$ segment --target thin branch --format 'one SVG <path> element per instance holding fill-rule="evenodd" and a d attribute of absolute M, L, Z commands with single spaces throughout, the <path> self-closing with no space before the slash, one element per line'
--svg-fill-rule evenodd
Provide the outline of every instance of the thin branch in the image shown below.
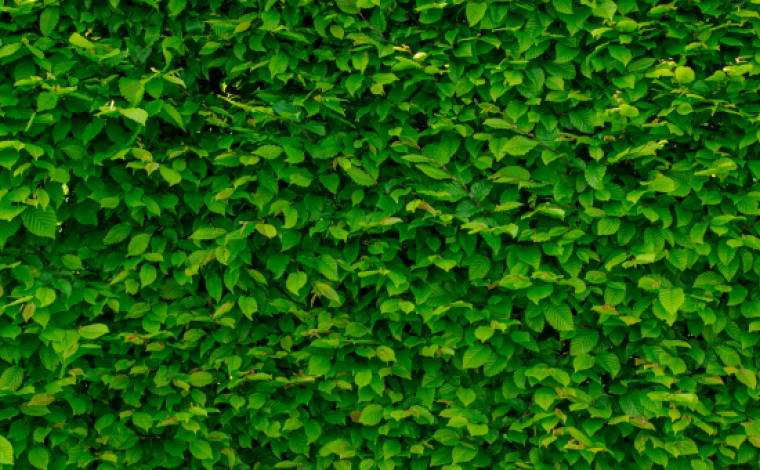
<path fill-rule="evenodd" d="M 541 141 L 532 133 L 523 131 L 522 129 L 517 126 L 508 118 L 505 115 L 498 107 L 494 106 L 497 111 L 510 126 L 523 135 L 535 140 L 537 144 L 548 149 L 557 156 L 560 154 L 553 148 L 549 146 Z"/>
<path fill-rule="evenodd" d="M 516 422 L 520 422 L 521 421 L 530 414 L 530 410 L 534 402 L 534 398 L 532 397 L 528 405 L 526 412 L 518 418 Z"/>
<path fill-rule="evenodd" d="M 355 5 L 353 1 L 349 0 L 349 3 L 351 7 L 356 9 L 361 19 L 374 31 L 384 40 L 386 40 L 386 39 L 382 32 L 378 31 L 366 18 L 362 13 L 360 8 L 359 8 Z"/>
<path fill-rule="evenodd" d="M 436 165 L 440 168 L 446 172 L 453 181 L 461 186 L 468 195 L 470 199 L 474 202 L 479 209 L 483 209 L 481 205 L 477 199 L 472 195 L 465 184 L 460 180 L 455 177 L 445 166 L 440 164 L 427 154 L 418 144 L 409 142 L 400 141 L 400 143 L 408 145 L 412 145 L 418 149 L 430 162 Z"/>
<path fill-rule="evenodd" d="M 306 131 L 299 126 L 294 122 L 280 117 L 278 116 L 269 116 L 283 121 L 289 123 L 295 127 L 305 136 L 306 136 L 312 145 L 314 144 L 314 140 L 306 133 Z"/>

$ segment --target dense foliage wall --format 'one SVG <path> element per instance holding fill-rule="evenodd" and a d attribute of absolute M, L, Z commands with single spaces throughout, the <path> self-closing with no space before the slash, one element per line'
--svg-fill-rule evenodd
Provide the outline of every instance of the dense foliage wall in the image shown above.
<path fill-rule="evenodd" d="M 3 0 L 0 8 L 0 467 L 52 469 L 270 468 L 327 469 L 513 469 L 558 470 L 759 468 L 760 428 L 757 381 L 760 304 L 758 115 L 760 0 L 550 0 L 477 1 L 391 0 L 61 0 Z"/>

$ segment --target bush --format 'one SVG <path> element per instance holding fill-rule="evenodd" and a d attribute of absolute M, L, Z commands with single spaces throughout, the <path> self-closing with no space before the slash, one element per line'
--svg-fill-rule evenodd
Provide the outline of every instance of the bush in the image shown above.
<path fill-rule="evenodd" d="M 190 0 L 17 0 L 0 7 L 0 300 L 0 466 L 57 470 L 81 468 L 396 469 L 509 469 L 560 470 L 757 468 L 760 431 L 755 347 L 760 339 L 758 114 L 760 6 L 757 1 L 554 0 L 548 1 L 321 0 L 211 1 Z"/>

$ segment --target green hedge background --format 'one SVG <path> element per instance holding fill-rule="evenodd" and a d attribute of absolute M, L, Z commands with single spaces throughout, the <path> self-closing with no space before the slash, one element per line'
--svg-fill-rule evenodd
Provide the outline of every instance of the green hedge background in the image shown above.
<path fill-rule="evenodd" d="M 389 0 L 36 0 L 1 0 L 0 16 L 0 467 L 24 469 L 294 468 L 307 470 L 494 469 L 562 470 L 759 468 L 760 416 L 757 384 L 760 302 L 758 118 L 760 114 L 760 0 L 550 0 L 479 1 Z"/>

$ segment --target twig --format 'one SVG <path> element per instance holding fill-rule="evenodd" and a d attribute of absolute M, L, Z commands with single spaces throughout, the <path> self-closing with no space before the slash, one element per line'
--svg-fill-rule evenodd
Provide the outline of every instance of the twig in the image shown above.
<path fill-rule="evenodd" d="M 363 21 L 384 40 L 385 40 L 385 36 L 372 25 L 366 18 L 362 13 L 360 9 L 355 5 L 353 1 L 349 0 L 349 2 L 350 6 L 356 9 L 358 13 L 358 14 Z"/>
<path fill-rule="evenodd" d="M 534 398 L 532 397 L 528 405 L 526 412 L 518 418 L 516 422 L 520 422 L 521 421 L 530 414 L 530 410 L 534 401 Z"/>
<path fill-rule="evenodd" d="M 447 173 L 451 179 L 462 187 L 468 195 L 470 199 L 474 202 L 479 209 L 483 209 L 481 205 L 477 199 L 472 195 L 465 184 L 454 176 L 445 166 L 440 164 L 427 154 L 418 144 L 404 141 L 398 141 L 402 144 L 411 145 L 417 148 L 428 160 L 436 165 Z"/>
<path fill-rule="evenodd" d="M 269 116 L 267 117 L 272 117 L 283 121 L 289 123 L 294 126 L 304 135 L 305 135 L 312 145 L 314 144 L 314 140 L 306 133 L 306 131 L 299 126 L 294 122 L 288 120 L 284 118 L 282 118 L 278 116 Z"/>
<path fill-rule="evenodd" d="M 497 111 L 509 125 L 522 134 L 530 138 L 535 140 L 537 144 L 544 147 L 548 149 L 557 156 L 560 154 L 554 149 L 541 141 L 532 133 L 523 131 L 522 129 L 517 126 L 508 118 L 505 115 L 498 107 L 494 106 Z"/>

